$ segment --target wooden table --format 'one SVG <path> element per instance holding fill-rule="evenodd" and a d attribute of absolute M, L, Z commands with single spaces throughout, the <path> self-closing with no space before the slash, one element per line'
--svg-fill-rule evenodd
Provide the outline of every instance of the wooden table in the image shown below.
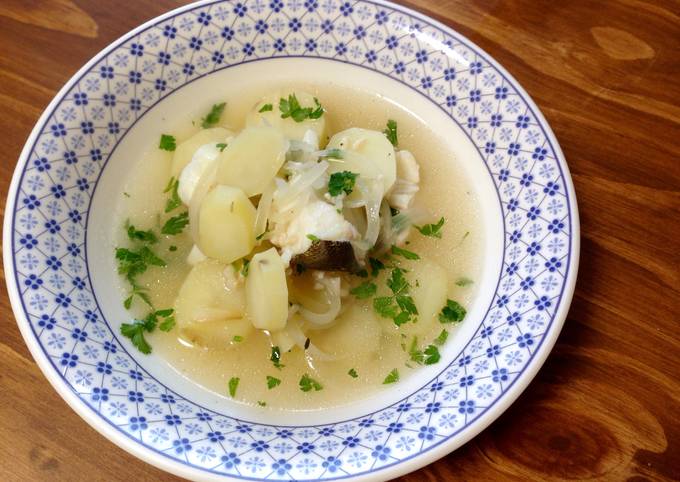
<path fill-rule="evenodd" d="M 476 480 L 594 478 L 611 480 L 680 479 L 680 145 L 680 5 L 675 0 L 541 0 L 411 0 L 404 3 L 447 24 L 477 43 L 505 66 L 529 92 L 550 122 L 569 162 L 577 192 L 582 224 L 581 268 L 574 301 L 558 344 L 538 376 L 514 405 L 487 430 L 459 450 L 404 480 Z M 171 0 L 117 2 L 113 0 L 0 0 L 0 148 L 4 161 L 0 166 L 0 199 L 4 199 L 15 164 L 27 135 L 52 97 L 79 67 L 108 43 L 141 23 L 183 3 Z M 174 478 L 122 451 L 97 433 L 64 404 L 35 365 L 18 331 L 6 296 L 2 296 L 0 335 L 0 480 L 170 480 Z"/>

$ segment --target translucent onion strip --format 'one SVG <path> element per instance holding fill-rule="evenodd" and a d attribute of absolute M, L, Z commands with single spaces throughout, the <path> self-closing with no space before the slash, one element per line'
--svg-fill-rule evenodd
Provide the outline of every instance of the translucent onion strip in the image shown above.
<path fill-rule="evenodd" d="M 257 238 L 264 234 L 267 228 L 267 223 L 271 210 L 274 193 L 276 189 L 276 183 L 272 180 L 268 186 L 262 194 L 257 208 L 255 226 L 254 231 Z"/>
<path fill-rule="evenodd" d="M 324 175 L 328 167 L 328 162 L 322 161 L 318 163 L 310 163 L 311 167 L 305 169 L 300 171 L 294 177 L 287 185 L 280 187 L 274 195 L 275 202 L 280 206 L 286 205 L 306 189 L 312 186 L 317 179 Z"/>
<path fill-rule="evenodd" d="M 315 327 L 325 327 L 333 322 L 340 312 L 341 306 L 341 298 L 340 293 L 341 281 L 339 277 L 325 277 L 317 281 L 323 285 L 329 305 L 328 310 L 324 313 L 317 313 L 300 306 L 299 312 L 303 318 Z"/>

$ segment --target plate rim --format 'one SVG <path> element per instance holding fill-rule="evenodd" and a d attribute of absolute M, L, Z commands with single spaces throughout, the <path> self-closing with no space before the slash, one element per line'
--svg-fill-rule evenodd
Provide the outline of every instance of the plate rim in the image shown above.
<path fill-rule="evenodd" d="M 544 115 L 531 97 L 514 76 L 488 53 L 467 37 L 436 19 L 413 9 L 387 0 L 362 0 L 362 2 L 385 6 L 418 19 L 447 33 L 479 55 L 506 78 L 531 110 L 554 151 L 564 182 L 571 215 L 570 257 L 560 305 L 539 347 L 509 388 L 497 399 L 491 407 L 456 435 L 410 457 L 363 474 L 343 477 L 355 480 L 383 480 L 383 476 L 391 478 L 406 474 L 429 464 L 461 447 L 480 433 L 509 408 L 530 384 L 551 352 L 564 325 L 574 294 L 580 259 L 580 220 L 577 200 L 571 173 L 560 145 Z M 23 312 L 21 297 L 16 283 L 6 283 L 12 311 L 23 338 L 39 368 L 55 390 L 78 415 L 103 436 L 132 455 L 160 469 L 188 479 L 207 480 L 261 480 L 247 477 L 234 478 L 229 475 L 208 471 L 161 454 L 134 439 L 127 437 L 84 402 L 56 373 L 52 364 L 32 333 L 30 323 Z M 6 213 L 3 223 L 3 248 L 12 245 L 12 224 L 16 207 L 16 196 L 22 174 L 34 145 L 55 108 L 77 82 L 108 54 L 139 33 L 169 18 L 191 10 L 223 1 L 219 0 L 200 0 L 177 8 L 150 19 L 115 39 L 94 55 L 73 74 L 47 105 L 28 136 L 17 160 L 7 194 Z M 13 279 L 15 268 L 12 250 L 2 249 L 5 279 Z"/>

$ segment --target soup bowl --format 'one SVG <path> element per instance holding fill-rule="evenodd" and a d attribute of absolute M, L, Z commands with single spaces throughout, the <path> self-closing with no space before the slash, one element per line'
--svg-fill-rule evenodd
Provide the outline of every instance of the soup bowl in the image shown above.
<path fill-rule="evenodd" d="M 579 252 L 579 226 L 575 194 L 561 149 L 541 113 L 518 83 L 486 53 L 452 30 L 416 12 L 384 1 L 279 1 L 246 0 L 197 2 L 152 20 L 111 44 L 81 69 L 56 96 L 37 123 L 19 159 L 8 196 L 3 238 L 6 281 L 17 322 L 34 358 L 52 385 L 78 414 L 107 438 L 141 459 L 177 475 L 195 479 L 388 479 L 430 463 L 465 443 L 496 419 L 532 380 L 556 341 L 573 295 Z M 375 93 L 423 120 L 446 144 L 469 178 L 482 214 L 484 265 L 468 315 L 442 353 L 442 363 L 426 367 L 403 382 L 338 407 L 314 411 L 264 410 L 237 404 L 175 373 L 162 358 L 140 354 L 118 331 L 126 318 L 111 255 L 106 248 L 115 200 L 139 156 L 178 113 L 204 112 L 220 93 L 237 92 L 254 82 L 291 83 L 302 80 L 308 83 L 330 82 Z"/>

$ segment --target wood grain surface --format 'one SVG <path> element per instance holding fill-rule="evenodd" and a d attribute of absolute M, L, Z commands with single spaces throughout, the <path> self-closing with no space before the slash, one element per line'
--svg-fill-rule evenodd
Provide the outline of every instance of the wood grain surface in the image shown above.
<path fill-rule="evenodd" d="M 523 85 L 546 115 L 566 155 L 576 186 L 582 226 L 581 268 L 575 296 L 567 321 L 555 349 L 533 383 L 505 414 L 466 446 L 403 480 L 502 480 L 535 479 L 680 480 L 680 124 L 680 2 L 673 0 L 476 0 L 410 0 L 404 3 L 460 31 L 502 63 Z M 56 92 L 85 62 L 114 39 L 147 20 L 183 3 L 171 0 L 116 1 L 112 0 L 0 0 L 0 199 L 4 201 L 17 157 L 36 120 Z M 0 480 L 175 480 L 114 446 L 82 421 L 58 396 L 35 365 L 19 333 L 4 288 L 0 306 Z"/>

